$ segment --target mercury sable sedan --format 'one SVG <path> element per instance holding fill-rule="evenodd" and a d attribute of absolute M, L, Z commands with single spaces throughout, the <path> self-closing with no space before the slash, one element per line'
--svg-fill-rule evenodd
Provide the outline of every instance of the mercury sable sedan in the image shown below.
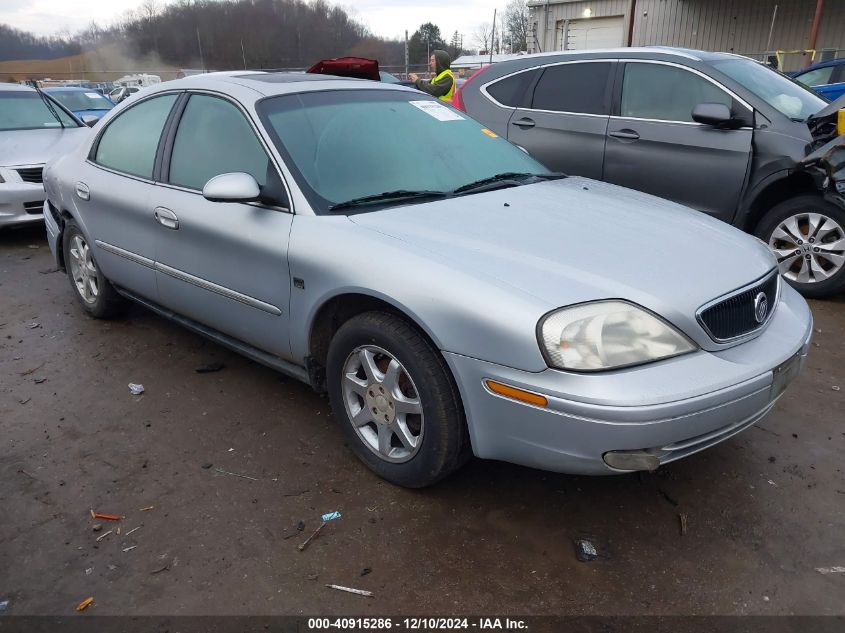
<path fill-rule="evenodd" d="M 273 368 L 327 391 L 337 419 L 357 457 L 386 480 L 410 487 L 428 486 L 458 468 L 471 454 L 567 473 L 604 474 L 650 470 L 714 445 L 749 427 L 768 413 L 805 361 L 813 323 L 806 302 L 780 278 L 774 257 L 762 242 L 710 217 L 656 197 L 588 179 L 551 173 L 525 153 L 460 112 L 406 87 L 319 75 L 228 73 L 193 77 L 157 86 L 109 112 L 84 146 L 48 165 L 45 178 L 47 231 L 51 248 L 83 310 L 95 318 L 115 317 L 128 298 Z"/>

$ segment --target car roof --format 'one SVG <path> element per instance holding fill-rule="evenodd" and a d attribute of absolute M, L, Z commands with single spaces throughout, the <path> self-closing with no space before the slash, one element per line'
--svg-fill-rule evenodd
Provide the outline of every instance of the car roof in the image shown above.
<path fill-rule="evenodd" d="M 89 92 L 93 91 L 95 89 L 76 86 L 63 86 L 59 87 L 52 87 L 42 88 L 46 92 L 72 92 L 76 91 Z"/>
<path fill-rule="evenodd" d="M 36 92 L 33 88 L 19 84 L 13 83 L 0 83 L 0 90 L 7 91 L 21 91 L 19 92 L 27 91 Z"/>
<path fill-rule="evenodd" d="M 283 72 L 241 71 L 222 72 L 201 74 L 161 83 L 145 89 L 145 94 L 174 90 L 202 89 L 229 92 L 235 86 L 248 89 L 262 96 L 270 96 L 319 91 L 353 89 L 410 91 L 412 89 L 396 84 L 390 84 L 361 79 L 346 78 L 329 75 Z"/>
<path fill-rule="evenodd" d="M 810 66 L 797 72 L 796 75 L 799 75 L 819 68 L 823 68 L 833 66 L 841 65 L 845 64 L 845 58 L 838 58 L 817 63 Z"/>
<path fill-rule="evenodd" d="M 504 64 L 533 59 L 541 59 L 555 57 L 591 57 L 610 56 L 618 58 L 627 57 L 642 57 L 671 56 L 698 61 L 709 61 L 713 60 L 734 58 L 738 56 L 730 53 L 718 53 L 692 49 L 662 46 L 645 46 L 641 47 L 630 47 L 608 48 L 561 51 L 552 51 L 518 56 L 498 63 Z"/>

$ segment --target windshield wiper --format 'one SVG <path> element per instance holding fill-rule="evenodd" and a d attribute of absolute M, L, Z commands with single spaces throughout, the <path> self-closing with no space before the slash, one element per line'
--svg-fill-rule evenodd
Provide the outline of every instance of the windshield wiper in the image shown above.
<path fill-rule="evenodd" d="M 398 201 L 428 198 L 444 198 L 450 196 L 447 192 L 428 190 L 395 190 L 349 200 L 330 205 L 328 210 L 333 211 L 357 207 L 387 201 Z"/>
<path fill-rule="evenodd" d="M 65 128 L 65 124 L 64 124 L 52 103 L 43 91 L 35 80 L 31 80 L 29 83 L 36 91 L 49 111 L 52 115 L 59 123 L 63 130 Z"/>
<path fill-rule="evenodd" d="M 451 194 L 461 194 L 481 190 L 486 190 L 508 186 L 518 186 L 522 184 L 527 184 L 523 181 L 530 179 L 553 180 L 567 177 L 561 173 L 539 174 L 531 173 L 509 172 L 505 172 L 469 183 L 454 190 Z"/>

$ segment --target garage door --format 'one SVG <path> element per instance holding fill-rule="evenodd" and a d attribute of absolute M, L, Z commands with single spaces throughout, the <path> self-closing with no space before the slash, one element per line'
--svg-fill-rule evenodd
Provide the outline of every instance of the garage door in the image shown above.
<path fill-rule="evenodd" d="M 565 50 L 578 50 L 619 47 L 623 44 L 624 16 L 611 17 L 593 18 L 573 21 L 569 22 Z"/>

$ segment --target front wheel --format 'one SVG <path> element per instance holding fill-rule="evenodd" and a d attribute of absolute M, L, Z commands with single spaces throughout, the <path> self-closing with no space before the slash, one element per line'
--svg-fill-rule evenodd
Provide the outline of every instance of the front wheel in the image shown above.
<path fill-rule="evenodd" d="M 448 368 L 440 355 L 420 333 L 400 318 L 387 313 L 371 312 L 356 316 L 341 326 L 330 344 L 327 366 L 327 376 L 331 405 L 335 416 L 357 457 L 384 479 L 401 486 L 419 488 L 433 484 L 458 468 L 469 454 L 461 402 Z"/>
<path fill-rule="evenodd" d="M 776 256 L 781 274 L 794 287 L 806 297 L 819 298 L 834 294 L 845 289 L 845 211 L 816 195 L 802 195 L 782 202 L 765 215 L 755 231 L 756 235 L 765 242 Z"/>

